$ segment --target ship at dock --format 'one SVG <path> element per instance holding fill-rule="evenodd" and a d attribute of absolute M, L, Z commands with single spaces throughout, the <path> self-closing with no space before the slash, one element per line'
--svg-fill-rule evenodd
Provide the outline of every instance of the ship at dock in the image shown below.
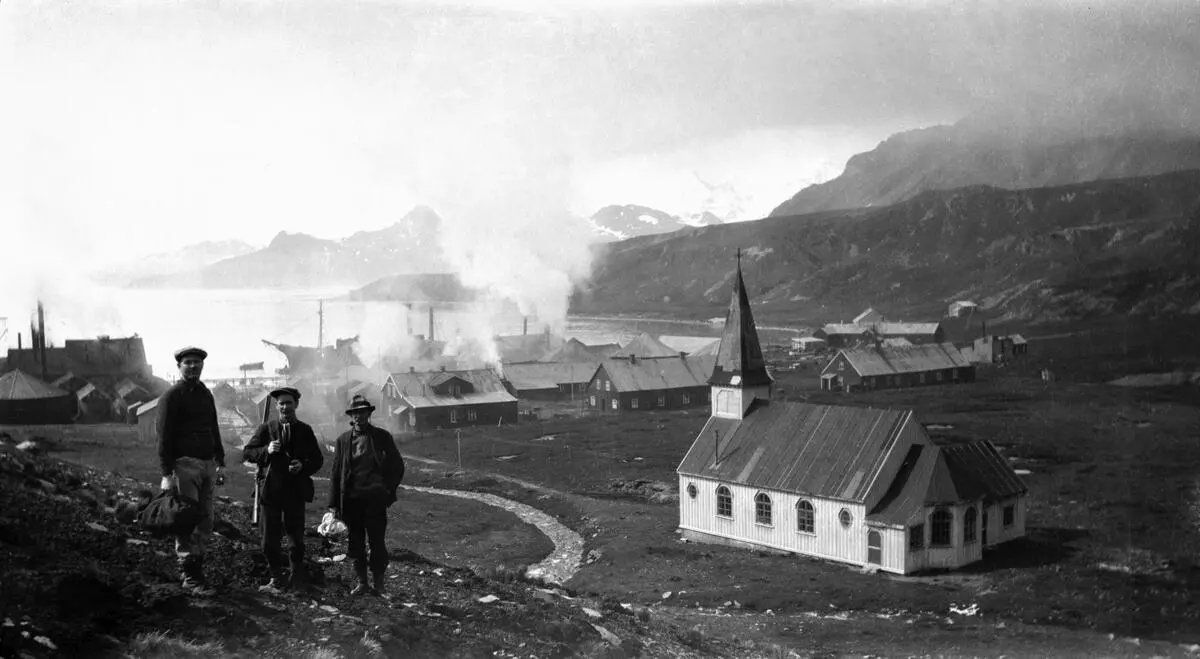
<path fill-rule="evenodd" d="M 318 310 L 318 333 L 316 346 L 293 345 L 262 339 L 262 343 L 277 350 L 287 358 L 287 365 L 277 371 L 281 375 L 285 375 L 290 380 L 297 377 L 320 378 L 333 378 L 342 375 L 347 368 L 364 365 L 356 352 L 359 340 L 358 336 L 335 339 L 333 345 L 325 345 L 324 336 L 324 305 L 321 301 Z"/>

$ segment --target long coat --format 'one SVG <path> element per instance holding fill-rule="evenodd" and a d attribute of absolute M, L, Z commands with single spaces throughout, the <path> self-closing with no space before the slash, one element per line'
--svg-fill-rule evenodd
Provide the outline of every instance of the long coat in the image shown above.
<path fill-rule="evenodd" d="M 377 464 L 381 465 L 387 492 L 386 504 L 389 506 L 396 501 L 396 488 L 400 485 L 405 473 L 405 463 L 395 444 L 393 437 L 389 432 L 381 428 L 370 426 L 369 433 Z M 347 431 L 336 439 L 335 453 L 330 478 L 331 483 L 328 507 L 340 515 L 343 509 L 344 497 L 349 485 L 351 474 L 353 432 Z"/>
<path fill-rule="evenodd" d="M 311 476 L 321 469 L 324 463 L 324 457 L 311 426 L 299 420 L 292 421 L 290 435 L 286 440 L 281 435 L 281 424 L 279 420 L 273 420 L 259 426 L 243 450 L 243 461 L 258 465 L 262 479 L 258 482 L 260 504 L 267 506 L 285 506 L 305 503 L 312 500 L 313 486 Z M 282 441 L 282 450 L 274 454 L 268 453 L 267 445 L 276 438 Z M 289 473 L 288 466 L 292 459 L 301 461 L 301 470 L 296 474 Z"/>

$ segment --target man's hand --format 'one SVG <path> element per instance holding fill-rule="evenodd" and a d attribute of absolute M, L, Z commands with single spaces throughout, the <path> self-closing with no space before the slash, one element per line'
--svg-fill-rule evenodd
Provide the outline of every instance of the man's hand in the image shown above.
<path fill-rule="evenodd" d="M 160 491 L 166 491 L 171 490 L 176 488 L 176 478 L 172 475 L 167 475 L 162 477 L 160 484 Z"/>
<path fill-rule="evenodd" d="M 223 467 L 218 466 L 215 471 L 215 475 L 214 482 L 216 486 L 223 486 L 225 482 L 224 470 Z"/>
<path fill-rule="evenodd" d="M 340 515 L 338 510 L 334 508 L 330 508 L 326 511 L 332 515 L 334 519 L 336 519 L 340 520 Z"/>
<path fill-rule="evenodd" d="M 268 445 L 268 454 L 273 454 L 278 453 L 281 449 L 281 440 L 272 440 Z"/>
<path fill-rule="evenodd" d="M 299 473 L 303 466 L 301 462 L 296 459 L 294 459 L 289 463 L 288 470 L 290 474 L 295 474 Z"/>

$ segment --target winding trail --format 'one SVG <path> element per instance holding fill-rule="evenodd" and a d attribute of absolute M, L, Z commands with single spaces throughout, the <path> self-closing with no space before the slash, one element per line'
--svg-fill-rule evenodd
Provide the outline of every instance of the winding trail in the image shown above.
<path fill-rule="evenodd" d="M 552 542 L 555 548 L 545 559 L 527 569 L 525 576 L 560 586 L 566 583 L 577 571 L 581 565 L 584 542 L 580 535 L 547 513 L 522 503 L 491 494 L 429 487 L 402 485 L 402 489 L 474 500 L 511 512 L 523 521 L 536 527 Z M 490 476 L 517 483 L 523 486 L 561 496 L 566 493 L 516 479 L 492 475 Z M 405 456 L 407 460 L 430 464 L 447 465 L 443 462 L 412 456 Z"/>

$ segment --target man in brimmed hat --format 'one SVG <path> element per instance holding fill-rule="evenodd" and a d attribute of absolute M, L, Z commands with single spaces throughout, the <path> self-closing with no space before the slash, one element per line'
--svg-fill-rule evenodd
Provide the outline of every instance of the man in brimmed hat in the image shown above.
<path fill-rule="evenodd" d="M 283 387 L 270 392 L 279 413 L 279 418 L 260 425 L 243 449 L 243 461 L 260 466 L 256 482 L 260 511 L 262 548 L 272 577 L 260 590 L 276 593 L 282 589 L 305 582 L 304 559 L 305 555 L 304 528 L 305 506 L 314 499 L 313 475 L 323 466 L 324 458 L 312 427 L 296 418 L 296 411 L 302 394 L 294 387 Z M 284 576 L 281 543 L 284 532 L 290 538 L 289 572 Z"/>
<path fill-rule="evenodd" d="M 203 569 L 205 547 L 213 526 L 213 509 L 214 487 L 223 483 L 224 448 L 220 438 L 215 401 L 210 391 L 200 380 L 207 352 L 199 348 L 188 346 L 174 353 L 181 378 L 159 399 L 157 420 L 158 452 L 162 474 L 161 490 L 176 489 L 180 495 L 197 501 L 204 516 L 191 534 L 176 537 L 175 547 L 184 589 L 201 596 L 213 595 L 215 591 L 206 585 Z"/>
<path fill-rule="evenodd" d="M 337 438 L 331 474 L 329 509 L 345 523 L 349 533 L 347 555 L 352 559 L 357 582 L 351 591 L 352 596 L 370 592 L 386 597 L 385 574 L 389 558 L 386 547 L 387 508 L 396 501 L 396 490 L 404 476 L 405 464 L 390 433 L 371 424 L 370 417 L 375 408 L 362 395 L 355 395 L 346 411 L 352 428 Z M 374 581 L 368 582 L 368 564 Z M 369 562 L 366 551 L 368 542 L 370 550 Z"/>

